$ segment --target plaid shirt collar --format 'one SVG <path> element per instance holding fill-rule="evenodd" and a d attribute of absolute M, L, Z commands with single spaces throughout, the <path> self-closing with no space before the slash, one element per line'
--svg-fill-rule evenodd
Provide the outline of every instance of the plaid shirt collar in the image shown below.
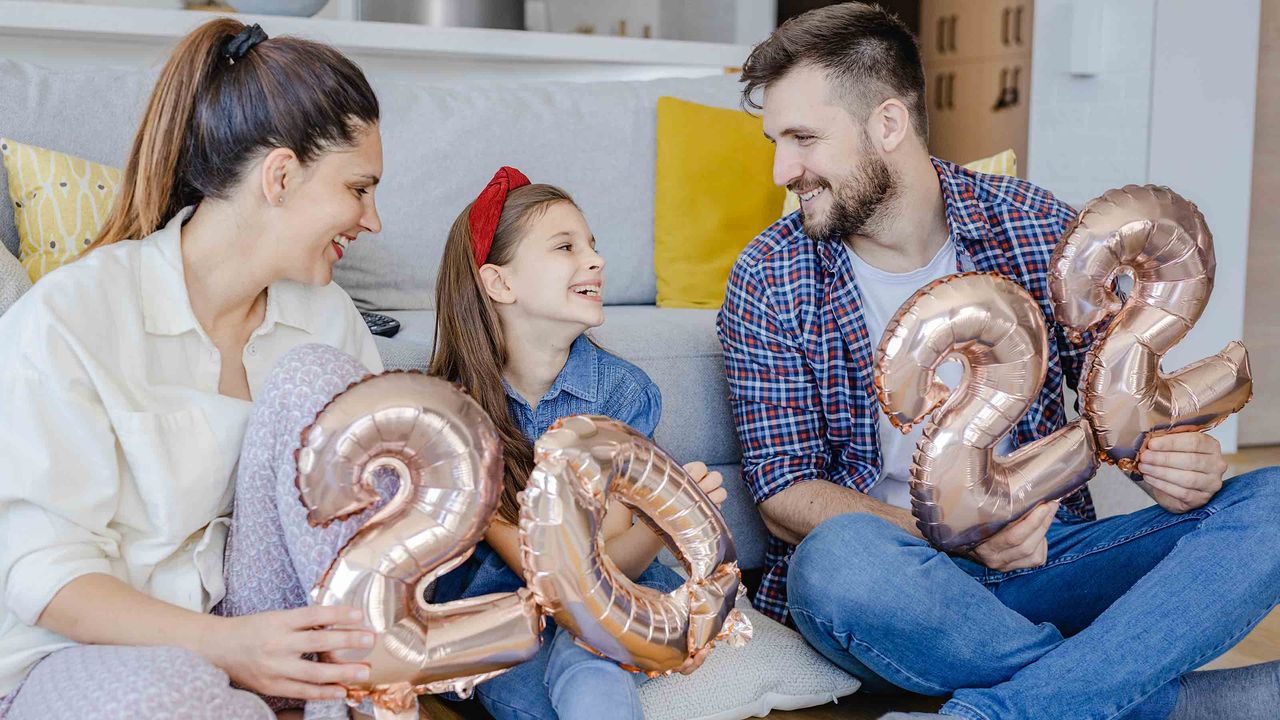
<path fill-rule="evenodd" d="M 959 252 L 972 258 L 983 249 L 982 244 L 991 242 L 994 236 L 980 203 L 976 200 L 971 187 L 960 179 L 950 163 L 931 157 L 931 161 L 937 173 L 944 202 L 949 231 L 949 237 Z M 837 274 L 846 255 L 840 244 L 835 242 L 817 242 L 817 252 L 826 270 Z M 1002 256 L 997 256 L 998 271 L 1007 275 L 1013 274 Z"/>

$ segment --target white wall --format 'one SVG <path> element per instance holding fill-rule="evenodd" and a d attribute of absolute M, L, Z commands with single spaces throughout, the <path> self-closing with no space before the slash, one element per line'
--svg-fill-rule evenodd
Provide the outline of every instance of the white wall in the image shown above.
<path fill-rule="evenodd" d="M 1201 0 L 1158 0 L 1156 19 L 1148 181 L 1172 187 L 1199 205 L 1214 236 L 1217 265 L 1216 284 L 1208 308 L 1186 339 L 1166 356 L 1166 367 L 1176 368 L 1221 350 L 1227 343 L 1243 336 L 1246 264 L 1248 252 L 1260 13 L 1260 0 L 1238 0 L 1213 4 L 1211 12 Z M 1234 452 L 1237 438 L 1237 416 L 1230 418 L 1216 435 Z M 1271 358 L 1254 357 L 1253 362 L 1272 362 Z"/>
<path fill-rule="evenodd" d="M 1148 150 L 1156 0 L 1114 0 L 1105 4 L 1091 0 L 1038 0 L 1035 9 L 1027 179 L 1056 193 L 1059 197 L 1077 207 L 1109 188 L 1147 180 Z M 1094 37 L 1072 37 L 1073 13 L 1099 11 L 1101 33 Z M 1091 76 L 1071 75 L 1072 50 L 1092 54 L 1098 73 Z"/>
<path fill-rule="evenodd" d="M 1236 0 L 1208 5 L 1200 0 L 1040 0 L 1036 3 L 1028 177 L 1076 207 L 1110 188 L 1132 183 L 1165 184 L 1199 204 L 1214 234 L 1217 268 L 1215 292 L 1203 316 L 1188 337 L 1165 358 L 1165 369 L 1174 369 L 1215 353 L 1243 334 L 1244 266 L 1247 258 L 1254 114 L 1258 55 L 1259 0 Z M 1237 423 L 1234 417 L 1213 432 L 1229 453 L 1236 449 Z M 1071 32 L 1092 23 L 1072 23 L 1076 12 L 1097 12 L 1096 34 Z M 1096 71 L 1090 75 L 1072 75 L 1072 68 Z"/>

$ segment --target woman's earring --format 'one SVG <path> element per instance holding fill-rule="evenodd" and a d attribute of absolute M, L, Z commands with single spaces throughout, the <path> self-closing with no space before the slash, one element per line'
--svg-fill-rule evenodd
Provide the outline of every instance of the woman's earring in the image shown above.
<path fill-rule="evenodd" d="M 285 200 L 284 195 L 282 194 L 278 197 L 277 202 L 278 205 L 283 205 Z"/>

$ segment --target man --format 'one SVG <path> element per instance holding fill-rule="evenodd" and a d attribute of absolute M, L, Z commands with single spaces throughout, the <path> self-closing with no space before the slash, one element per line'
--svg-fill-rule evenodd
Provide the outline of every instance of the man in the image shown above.
<path fill-rule="evenodd" d="M 762 90 L 764 132 L 775 144 L 774 180 L 800 195 L 801 210 L 773 224 L 744 250 L 733 271 L 718 322 L 747 479 L 770 533 L 769 568 L 755 601 L 760 611 L 793 623 L 822 654 L 864 681 L 865 689 L 951 696 L 941 715 L 969 718 L 1274 718 L 1280 716 L 1277 663 L 1214 673 L 1190 672 L 1233 645 L 1275 606 L 1280 588 L 1280 474 L 1274 467 L 1222 482 L 1226 466 L 1216 440 L 1200 432 L 1153 438 L 1139 465 L 1155 507 L 1096 522 L 1087 491 L 1038 507 L 962 557 L 942 554 L 921 538 L 909 509 L 909 466 L 917 434 L 902 439 L 877 408 L 872 385 L 873 352 L 891 315 L 918 287 L 965 268 L 999 272 L 1023 285 L 1043 308 L 1051 333 L 1044 389 L 1006 441 L 1005 451 L 1040 438 L 1065 424 L 1062 384 L 1077 385 L 1084 348 L 1072 346 L 1052 319 L 1045 275 L 1049 257 L 1075 212 L 1046 191 L 1023 181 L 974 173 L 928 155 L 924 76 L 915 42 L 903 24 L 874 6 L 852 3 L 814 10 L 785 24 L 752 51 L 742 74 L 746 104 Z"/>

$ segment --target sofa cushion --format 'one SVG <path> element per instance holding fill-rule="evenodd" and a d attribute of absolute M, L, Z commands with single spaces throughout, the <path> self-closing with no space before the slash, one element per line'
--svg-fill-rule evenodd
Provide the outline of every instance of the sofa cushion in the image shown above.
<path fill-rule="evenodd" d="M 657 148 L 655 202 L 654 259 L 657 282 L 657 304 L 662 307 L 716 309 L 722 305 L 728 277 L 740 253 L 759 232 L 777 219 L 776 211 L 786 191 L 773 183 L 774 149 L 764 136 L 761 119 L 736 109 L 714 108 L 673 98 L 659 98 L 657 110 Z"/>
<path fill-rule="evenodd" d="M 0 134 L 18 141 L 64 152 L 95 162 L 120 167 L 124 161 L 156 74 L 157 70 L 139 71 L 98 66 L 80 69 L 50 69 L 0 58 Z M 19 251 L 12 207 L 0 212 L 0 240 L 16 257 Z M 0 167 L 0 186 L 7 186 L 7 173 Z"/>
<path fill-rule="evenodd" d="M 383 233 L 372 242 L 354 243 L 346 260 L 337 267 L 336 279 L 363 308 L 432 309 L 436 271 L 450 225 L 502 164 L 517 167 L 533 181 L 555 184 L 568 191 L 581 207 L 611 268 L 625 270 L 612 273 L 607 296 L 609 304 L 653 304 L 656 294 L 653 255 L 656 119 L 657 98 L 666 95 L 729 108 L 737 103 L 737 80 L 729 75 L 706 78 L 594 83 L 546 82 L 515 85 L 473 82 L 464 86 L 374 83 L 382 104 L 385 182 L 378 189 L 378 204 L 383 213 Z"/>
<path fill-rule="evenodd" d="M 25 270 L 16 258 L 5 248 L 0 247 L 0 315 L 7 311 L 10 306 L 31 287 L 31 282 Z"/>
<path fill-rule="evenodd" d="M 9 180 L 8 194 L 20 241 L 20 259 L 33 282 L 79 256 L 98 234 L 110 213 L 122 173 L 118 168 L 91 162 L 65 153 L 16 142 L 0 135 L 0 155 Z"/>
<path fill-rule="evenodd" d="M 825 704 L 853 693 L 860 688 L 860 681 L 827 660 L 807 643 L 799 633 L 751 609 L 742 601 L 738 606 L 753 624 L 754 638 L 742 649 L 720 644 L 709 653 L 703 665 L 691 675 L 672 674 L 652 679 L 640 685 L 639 695 L 646 720 L 739 720 L 750 717 L 765 717 L 772 710 L 791 710 Z"/>

